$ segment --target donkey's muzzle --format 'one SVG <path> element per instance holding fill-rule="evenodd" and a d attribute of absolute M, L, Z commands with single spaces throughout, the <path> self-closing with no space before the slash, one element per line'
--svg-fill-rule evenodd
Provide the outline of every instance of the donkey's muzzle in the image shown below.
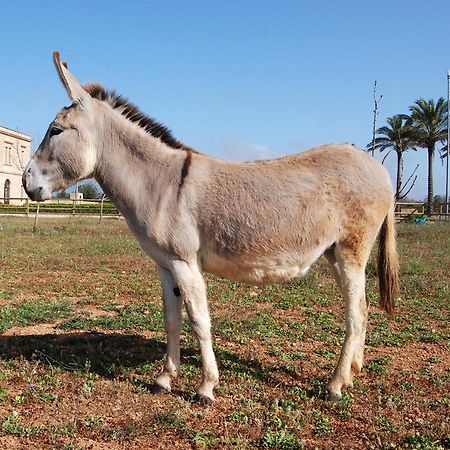
<path fill-rule="evenodd" d="M 25 169 L 22 176 L 22 184 L 26 193 L 31 200 L 36 201 L 41 201 L 51 197 L 45 188 L 42 183 L 42 177 L 35 173 L 36 169 L 33 170 L 32 162 L 31 160 Z"/>

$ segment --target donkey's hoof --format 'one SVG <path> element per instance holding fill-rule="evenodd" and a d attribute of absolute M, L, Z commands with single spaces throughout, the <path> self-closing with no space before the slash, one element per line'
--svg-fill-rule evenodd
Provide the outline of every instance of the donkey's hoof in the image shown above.
<path fill-rule="evenodd" d="M 339 393 L 334 392 L 330 390 L 327 390 L 326 395 L 326 399 L 331 402 L 335 403 L 340 401 L 342 397 L 343 396 Z"/>
<path fill-rule="evenodd" d="M 166 394 L 170 393 L 170 390 L 156 383 L 154 383 L 150 385 L 149 389 L 151 393 L 160 395 L 161 394 Z"/>
<path fill-rule="evenodd" d="M 199 404 L 204 406 L 208 406 L 212 404 L 214 401 L 214 399 L 202 394 L 196 394 L 195 399 L 195 401 Z"/>

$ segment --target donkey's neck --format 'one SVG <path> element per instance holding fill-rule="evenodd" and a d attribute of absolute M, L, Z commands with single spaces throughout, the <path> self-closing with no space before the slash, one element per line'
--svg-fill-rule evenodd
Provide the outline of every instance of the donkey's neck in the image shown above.
<path fill-rule="evenodd" d="M 124 118 L 117 114 L 111 114 L 103 133 L 99 160 L 96 170 L 95 177 L 105 192 L 116 205 L 129 223 L 144 225 L 148 220 L 150 215 L 157 214 L 162 196 L 170 196 L 172 191 L 176 191 L 176 181 L 178 172 L 183 163 L 183 152 L 171 148 Z"/>

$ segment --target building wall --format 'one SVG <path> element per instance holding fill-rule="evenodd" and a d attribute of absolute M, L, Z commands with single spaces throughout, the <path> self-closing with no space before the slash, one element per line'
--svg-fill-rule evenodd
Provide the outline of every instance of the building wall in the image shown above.
<path fill-rule="evenodd" d="M 9 179 L 10 203 L 19 203 L 26 200 L 27 196 L 22 187 L 22 173 L 30 158 L 31 146 L 31 137 L 22 133 L 0 126 L 0 202 L 4 203 L 5 185 Z"/>

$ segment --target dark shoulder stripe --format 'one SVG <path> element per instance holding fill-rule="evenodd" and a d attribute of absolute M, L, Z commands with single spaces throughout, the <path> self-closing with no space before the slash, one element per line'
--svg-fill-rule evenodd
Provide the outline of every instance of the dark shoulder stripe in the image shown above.
<path fill-rule="evenodd" d="M 177 196 L 179 199 L 180 194 L 186 178 L 188 176 L 190 165 L 191 167 L 193 151 L 190 148 L 186 148 L 186 156 L 184 160 L 181 172 L 180 180 L 179 182 Z"/>

